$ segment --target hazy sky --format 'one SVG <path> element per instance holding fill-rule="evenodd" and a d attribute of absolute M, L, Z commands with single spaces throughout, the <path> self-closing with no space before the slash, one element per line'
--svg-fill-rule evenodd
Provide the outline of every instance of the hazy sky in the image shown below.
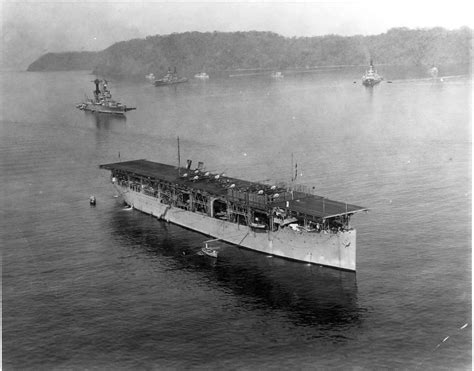
<path fill-rule="evenodd" d="M 151 35 L 190 31 L 245 31 L 249 30 L 272 31 L 285 36 L 313 36 L 333 33 L 343 35 L 382 33 L 393 27 L 405 27 L 414 28 L 439 26 L 451 29 L 467 26 L 473 28 L 473 14 L 468 0 L 418 1 L 382 1 L 299 1 L 295 2 L 281 1 L 155 1 L 66 0 L 38 1 L 0 0 L 2 28 L 2 67 L 24 67 L 46 52 L 89 50 L 101 50 L 118 41 L 140 38 Z"/>

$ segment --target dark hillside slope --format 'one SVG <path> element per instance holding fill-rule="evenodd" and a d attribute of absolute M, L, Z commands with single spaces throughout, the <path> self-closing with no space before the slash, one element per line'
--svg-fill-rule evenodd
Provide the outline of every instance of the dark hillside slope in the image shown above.
<path fill-rule="evenodd" d="M 67 52 L 65 53 L 49 53 L 45 54 L 35 61 L 28 67 L 27 71 L 50 71 L 73 70 L 91 70 L 95 68 L 99 62 L 100 54 L 102 52 Z"/>

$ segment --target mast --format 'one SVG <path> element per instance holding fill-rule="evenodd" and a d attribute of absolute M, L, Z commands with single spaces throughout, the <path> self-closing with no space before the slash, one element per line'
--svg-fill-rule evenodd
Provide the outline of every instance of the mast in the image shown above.
<path fill-rule="evenodd" d="M 291 155 L 291 173 L 290 171 L 291 177 L 291 181 L 292 183 L 296 181 L 297 179 L 297 161 L 294 165 L 294 168 L 293 165 L 294 161 L 293 152 Z"/>
<path fill-rule="evenodd" d="M 294 163 L 293 158 L 293 153 L 291 153 L 291 168 L 290 172 L 291 176 L 291 181 L 292 183 L 294 179 L 293 178 L 293 161 Z"/>
<path fill-rule="evenodd" d="M 96 87 L 96 89 L 92 92 L 94 93 L 94 97 L 95 97 L 97 101 L 101 92 L 100 89 L 100 80 L 97 78 L 93 81 Z"/>
<path fill-rule="evenodd" d="M 178 157 L 178 175 L 180 175 L 180 148 L 179 135 L 177 138 Z"/>

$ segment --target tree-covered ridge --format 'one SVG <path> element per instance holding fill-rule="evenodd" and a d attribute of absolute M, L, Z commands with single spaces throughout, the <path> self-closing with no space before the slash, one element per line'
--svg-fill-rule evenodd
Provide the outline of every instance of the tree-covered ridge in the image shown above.
<path fill-rule="evenodd" d="M 189 32 L 178 34 L 149 36 L 144 39 L 136 39 L 117 43 L 98 53 L 91 53 L 88 60 L 83 53 L 77 53 L 75 57 L 69 53 L 69 58 L 65 58 L 64 53 L 50 55 L 45 61 L 41 58 L 30 66 L 29 70 L 39 65 L 46 69 L 51 69 L 46 62 L 50 63 L 57 69 L 65 69 L 64 62 L 75 69 L 78 65 L 89 68 L 92 64 L 95 73 L 135 76 L 140 76 L 152 72 L 158 75 L 165 73 L 167 69 L 176 67 L 180 73 L 184 74 L 202 71 L 210 72 L 243 69 L 287 69 L 334 65 L 365 65 L 371 57 L 378 64 L 419 65 L 471 63 L 472 30 L 465 27 L 460 29 L 451 31 L 441 28 L 419 29 L 396 28 L 380 35 L 364 36 L 359 35 L 346 37 L 335 35 L 312 37 L 287 38 L 271 32 L 234 32 L 230 33 L 214 32 Z"/>
<path fill-rule="evenodd" d="M 49 71 L 72 70 L 91 70 L 97 66 L 101 57 L 101 52 L 67 52 L 63 53 L 49 53 L 45 54 L 28 66 L 28 71 Z"/>

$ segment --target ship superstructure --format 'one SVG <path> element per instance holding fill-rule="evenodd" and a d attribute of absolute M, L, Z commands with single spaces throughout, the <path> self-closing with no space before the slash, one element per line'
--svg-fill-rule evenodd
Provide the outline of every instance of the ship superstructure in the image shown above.
<path fill-rule="evenodd" d="M 179 167 L 143 160 L 129 161 L 100 165 L 100 168 L 110 170 L 112 183 L 127 204 L 140 211 L 230 243 L 267 254 L 310 263 L 356 271 L 356 230 L 350 226 L 350 219 L 353 214 L 366 210 L 366 208 L 336 201 L 312 194 L 309 190 L 301 186 L 269 185 L 237 179 L 205 171 L 201 162 L 196 169 L 191 169 L 192 163 L 189 159 L 186 167 Z"/>

